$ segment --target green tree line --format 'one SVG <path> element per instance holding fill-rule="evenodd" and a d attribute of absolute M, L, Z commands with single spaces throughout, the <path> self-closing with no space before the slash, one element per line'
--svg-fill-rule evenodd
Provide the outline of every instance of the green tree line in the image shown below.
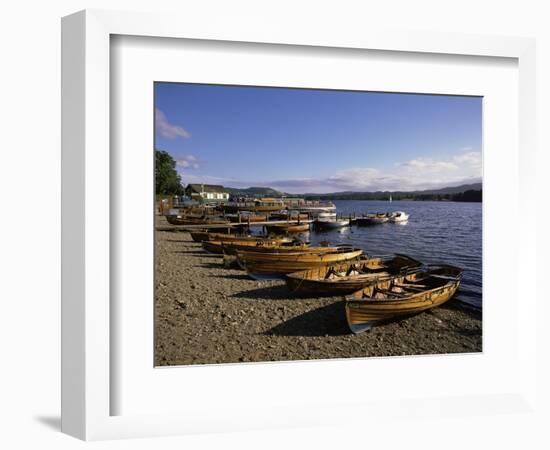
<path fill-rule="evenodd" d="M 184 189 L 182 184 L 180 175 L 176 172 L 176 161 L 165 151 L 159 150 L 155 150 L 155 191 L 157 195 L 184 195 Z"/>
<path fill-rule="evenodd" d="M 479 202 L 482 202 L 482 190 L 465 190 L 467 191 L 456 193 L 423 193 L 401 192 L 393 192 L 391 193 L 393 200 L 435 201 Z M 306 199 L 329 200 L 389 200 L 390 192 L 346 192 L 346 193 L 322 195 L 307 195 Z"/>

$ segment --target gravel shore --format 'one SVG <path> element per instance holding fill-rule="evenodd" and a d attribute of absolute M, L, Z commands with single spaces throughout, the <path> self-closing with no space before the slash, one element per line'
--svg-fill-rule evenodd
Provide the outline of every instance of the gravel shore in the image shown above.
<path fill-rule="evenodd" d="M 248 278 L 244 271 L 223 268 L 221 256 L 206 253 L 186 232 L 156 231 L 156 244 L 155 362 L 157 366 L 268 361 L 322 359 L 336 358 L 476 352 L 482 351 L 482 321 L 480 312 L 466 309 L 458 302 L 451 300 L 441 307 L 401 320 L 379 326 L 358 335 L 351 334 L 346 322 L 342 297 L 297 299 L 290 295 L 283 281 L 256 281 Z"/>

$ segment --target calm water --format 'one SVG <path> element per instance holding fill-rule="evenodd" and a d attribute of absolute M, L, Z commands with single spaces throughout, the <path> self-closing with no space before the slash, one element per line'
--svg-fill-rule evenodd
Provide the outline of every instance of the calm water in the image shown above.
<path fill-rule="evenodd" d="M 390 223 L 359 227 L 354 225 L 338 231 L 318 232 L 309 232 L 309 238 L 313 245 L 324 239 L 333 243 L 348 243 L 361 248 L 371 255 L 382 255 L 394 253 L 403 253 L 427 263 L 446 263 L 459 266 L 464 269 L 463 281 L 455 299 L 481 309 L 482 283 L 482 203 L 400 201 L 389 202 L 377 201 L 335 201 L 338 215 L 343 215 L 393 211 L 404 211 L 411 216 L 406 224 L 394 224 Z"/>

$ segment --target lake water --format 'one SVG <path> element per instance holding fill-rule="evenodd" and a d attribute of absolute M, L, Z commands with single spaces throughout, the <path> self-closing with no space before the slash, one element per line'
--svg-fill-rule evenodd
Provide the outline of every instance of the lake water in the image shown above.
<path fill-rule="evenodd" d="M 335 201 L 338 215 L 343 215 L 393 211 L 404 211 L 410 215 L 408 222 L 401 224 L 388 223 L 368 226 L 354 226 L 335 231 L 322 232 L 312 231 L 308 237 L 312 244 L 325 240 L 334 243 L 347 243 L 361 248 L 371 255 L 385 255 L 395 253 L 403 253 L 426 263 L 445 263 L 455 265 L 464 269 L 463 280 L 455 299 L 480 309 L 482 305 L 482 203 L 403 201 L 349 201 Z"/>

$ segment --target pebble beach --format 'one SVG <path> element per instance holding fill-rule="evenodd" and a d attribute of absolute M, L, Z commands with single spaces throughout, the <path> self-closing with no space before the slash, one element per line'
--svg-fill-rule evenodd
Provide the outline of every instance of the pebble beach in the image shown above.
<path fill-rule="evenodd" d="M 156 230 L 155 364 L 159 366 L 346 358 L 482 352 L 482 312 L 465 307 L 459 302 L 451 300 L 441 307 L 404 319 L 388 323 L 357 335 L 351 334 L 346 322 L 342 297 L 316 298 L 294 298 L 282 280 L 258 281 L 250 279 L 243 270 L 224 268 L 221 256 L 205 252 L 199 243 L 193 242 L 188 232 Z M 159 217 L 157 225 L 163 225 L 165 218 Z"/>

